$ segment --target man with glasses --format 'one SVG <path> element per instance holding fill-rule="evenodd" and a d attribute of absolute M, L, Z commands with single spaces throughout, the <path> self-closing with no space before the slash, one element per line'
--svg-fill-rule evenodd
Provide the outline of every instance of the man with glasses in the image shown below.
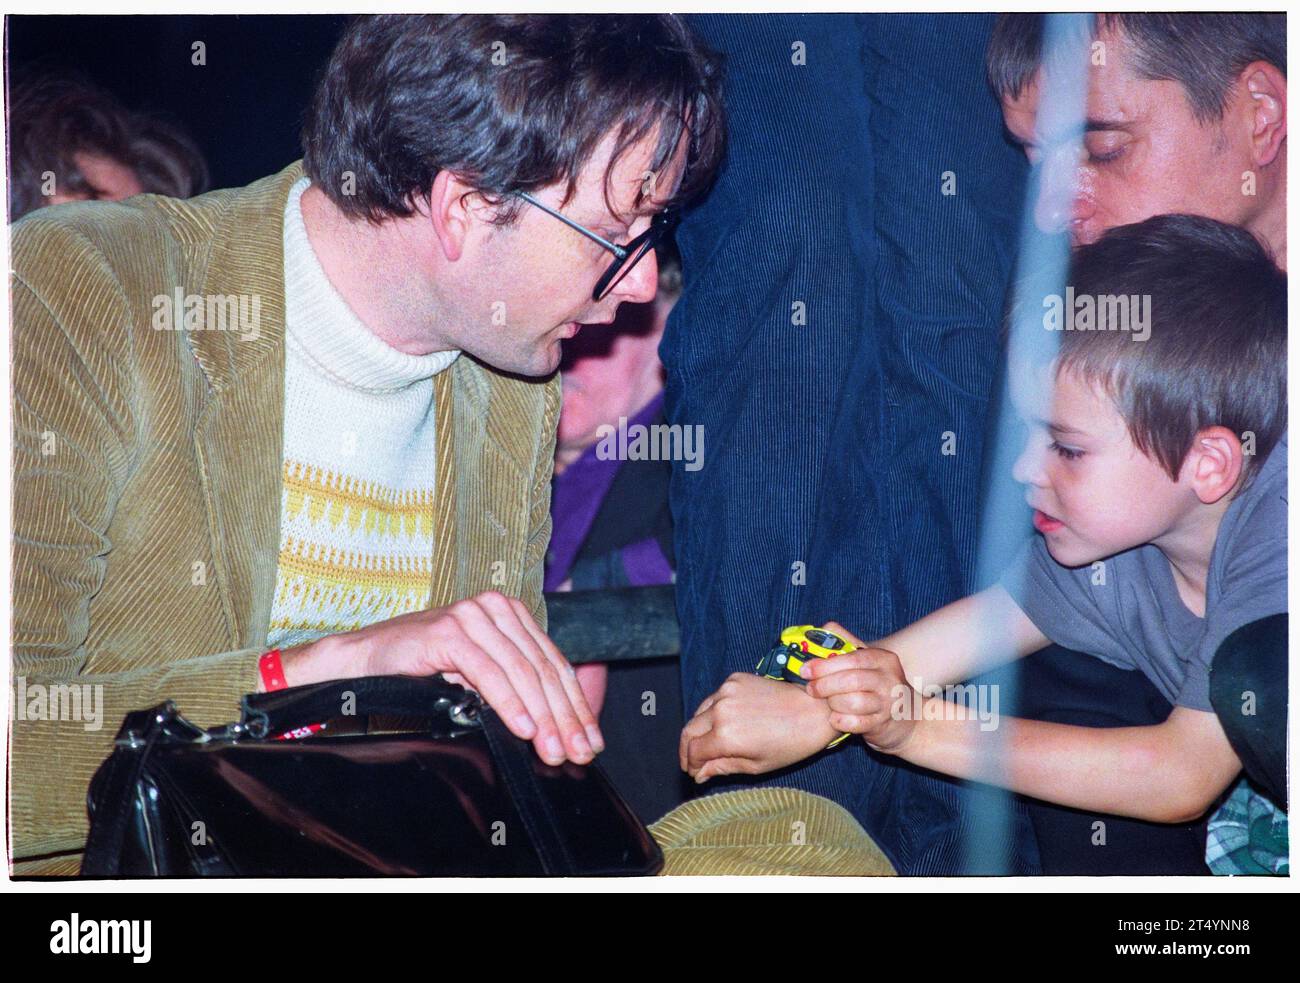
<path fill-rule="evenodd" d="M 516 192 L 517 197 L 546 212 L 597 244 L 611 254 L 613 258 L 592 291 L 592 300 L 599 303 L 614 290 L 622 280 L 641 260 L 653 255 L 655 249 L 669 232 L 676 216 L 671 212 L 658 212 L 653 215 L 648 228 L 624 246 L 618 246 L 525 192 Z"/>
<path fill-rule="evenodd" d="M 619 303 L 651 300 L 658 274 L 652 251 L 667 227 L 665 213 L 706 186 L 724 143 L 716 63 L 674 16 L 378 16 L 355 21 L 330 59 L 303 131 L 305 160 L 252 185 L 184 202 L 154 197 L 44 209 L 14 226 L 14 674 L 31 686 L 77 684 L 101 693 L 98 728 L 70 720 L 19 720 L 10 735 L 15 872 L 75 873 L 86 830 L 85 790 L 124 713 L 169 699 L 205 727 L 233 718 L 241 693 L 358 675 L 444 673 L 475 688 L 548 763 L 587 762 L 603 747 L 600 732 L 569 666 L 547 636 L 541 591 L 559 387 L 560 341 L 586 325 L 612 322 Z"/>

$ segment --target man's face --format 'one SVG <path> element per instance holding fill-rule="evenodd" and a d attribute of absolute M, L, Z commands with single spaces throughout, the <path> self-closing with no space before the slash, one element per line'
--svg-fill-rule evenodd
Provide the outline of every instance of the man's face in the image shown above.
<path fill-rule="evenodd" d="M 544 376 L 556 371 L 561 359 L 561 341 L 577 334 L 581 325 L 611 323 L 622 302 L 647 303 L 655 297 L 659 272 L 653 252 L 640 260 L 599 303 L 591 298 L 596 283 L 615 258 L 611 252 L 540 209 L 525 203 L 515 225 L 495 228 L 482 223 L 465 248 L 466 270 L 472 270 L 471 305 L 478 308 L 467 322 L 461 347 L 497 368 L 529 376 Z M 533 192 L 535 198 L 613 243 L 623 245 L 649 227 L 653 214 L 661 210 L 678 184 L 684 166 L 685 144 L 666 169 L 649 178 L 654 149 L 653 136 L 627 150 L 613 170 L 606 201 L 604 174 L 615 144 L 612 132 L 598 147 L 580 175 L 573 195 L 566 203 L 564 182 Z"/>
<path fill-rule="evenodd" d="M 1248 126 L 1239 125 L 1236 114 L 1203 125 L 1196 120 L 1180 82 L 1144 80 L 1133 72 L 1133 45 L 1123 33 L 1107 27 L 1096 38 L 1104 44 L 1105 65 L 1089 65 L 1083 146 L 1077 158 L 1070 161 L 1067 133 L 1044 132 L 1038 106 L 1044 78 L 1042 70 L 1017 100 L 1003 100 L 1003 114 L 1008 130 L 1025 148 L 1032 164 L 1043 165 L 1040 195 L 1035 205 L 1035 222 L 1046 232 L 1068 231 L 1074 245 L 1091 243 L 1109 228 L 1139 222 L 1154 215 L 1174 213 L 1197 214 L 1233 224 L 1248 225 L 1260 199 L 1243 194 L 1243 172 L 1253 169 Z"/>
<path fill-rule="evenodd" d="M 1125 422 L 1108 395 L 1066 370 L 1052 378 L 1052 368 L 1039 371 L 1040 395 L 1036 398 L 1022 391 L 1015 395 L 1016 407 L 1029 426 L 1029 441 L 1012 469 L 1016 480 L 1026 485 L 1026 500 L 1034 510 L 1034 527 L 1043 535 L 1052 558 L 1066 567 L 1078 567 L 1146 543 L 1161 543 L 1199 503 L 1188 481 L 1174 482 L 1161 465 L 1134 446 Z"/>

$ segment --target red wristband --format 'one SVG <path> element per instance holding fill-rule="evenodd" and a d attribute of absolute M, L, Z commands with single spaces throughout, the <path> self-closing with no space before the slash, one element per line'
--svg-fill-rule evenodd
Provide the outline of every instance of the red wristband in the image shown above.
<path fill-rule="evenodd" d="M 264 653 L 259 660 L 259 672 L 265 690 L 269 692 L 287 688 L 281 660 L 281 654 L 279 648 Z"/>
<path fill-rule="evenodd" d="M 317 723 L 287 731 L 273 738 L 280 741 L 300 739 L 311 736 L 325 729 L 328 725 L 324 723 Z"/>

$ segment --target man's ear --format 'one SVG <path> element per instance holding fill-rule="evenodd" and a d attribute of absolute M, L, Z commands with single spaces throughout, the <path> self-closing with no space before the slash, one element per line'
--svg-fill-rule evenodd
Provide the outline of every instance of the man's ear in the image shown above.
<path fill-rule="evenodd" d="M 467 238 L 475 221 L 475 206 L 479 201 L 479 195 L 475 189 L 447 170 L 440 170 L 435 177 L 429 194 L 429 218 L 433 231 L 445 258 L 451 263 L 460 259 Z"/>
<path fill-rule="evenodd" d="M 1256 164 L 1266 167 L 1276 159 L 1286 139 L 1287 127 L 1286 100 L 1286 78 L 1276 66 L 1264 61 L 1256 61 L 1247 66 L 1240 75 L 1249 103 L 1252 155 Z"/>
<path fill-rule="evenodd" d="M 1202 429 L 1196 436 L 1183 468 L 1200 502 L 1207 505 L 1216 503 L 1235 489 L 1243 469 L 1244 459 L 1240 439 L 1230 430 L 1220 425 Z"/>

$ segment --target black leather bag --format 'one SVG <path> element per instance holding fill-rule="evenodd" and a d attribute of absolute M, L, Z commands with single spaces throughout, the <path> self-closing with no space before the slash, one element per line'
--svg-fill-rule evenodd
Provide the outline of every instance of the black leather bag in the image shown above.
<path fill-rule="evenodd" d="M 548 766 L 474 694 L 442 679 L 391 676 L 350 679 L 244 696 L 240 722 L 205 731 L 184 720 L 171 702 L 126 716 L 112 754 L 93 777 L 89 794 L 91 828 L 82 866 L 82 876 L 260 876 L 264 877 L 634 875 L 654 874 L 664 862 L 656 843 L 596 766 Z M 329 736 L 331 729 L 296 738 L 286 736 L 325 721 L 348 721 L 355 727 L 359 718 L 419 718 L 425 726 L 394 733 Z"/>

